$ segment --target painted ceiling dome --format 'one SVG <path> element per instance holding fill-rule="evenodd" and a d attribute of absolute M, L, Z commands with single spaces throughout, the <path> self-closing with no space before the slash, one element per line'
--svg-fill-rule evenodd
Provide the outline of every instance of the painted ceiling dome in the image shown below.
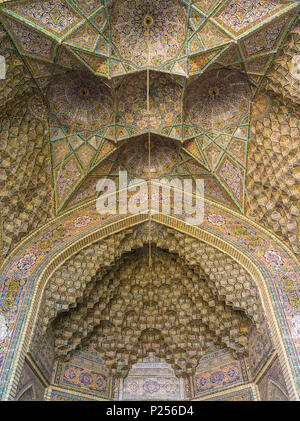
<path fill-rule="evenodd" d="M 28 0 L 1 4 L 1 22 L 17 49 L 28 71 L 48 103 L 52 160 L 52 175 L 55 185 L 55 209 L 58 214 L 85 179 L 113 149 L 126 139 L 137 138 L 148 131 L 148 123 L 151 132 L 181 142 L 190 155 L 215 178 L 220 190 L 224 189 L 241 212 L 245 212 L 245 186 L 247 150 L 252 95 L 262 86 L 269 68 L 297 14 L 297 5 L 295 1 L 208 0 L 204 1 L 192 0 L 126 0 L 110 1 Z M 290 64 L 293 83 L 291 95 L 296 97 L 298 62 L 295 57 Z M 147 80 L 146 67 L 150 68 L 150 116 L 147 112 Z"/>
<path fill-rule="evenodd" d="M 287 27 L 296 13 L 297 2 L 286 0 L 279 1 L 225 0 L 138 0 L 95 1 L 49 0 L 41 2 L 37 0 L 11 1 L 0 4 L 3 14 L 1 18 L 31 70 L 36 77 L 39 85 L 44 86 L 60 67 L 76 68 L 79 62 L 96 75 L 115 77 L 145 68 L 148 61 L 147 35 L 149 31 L 149 66 L 153 69 L 184 76 L 203 73 L 217 63 L 247 72 L 252 82 L 259 84 L 277 50 Z M 42 60 L 37 69 L 37 60 Z M 59 65 L 52 68 L 51 63 Z M 41 72 L 44 77 L 39 79 Z"/>
<path fill-rule="evenodd" d="M 151 144 L 150 148 L 151 156 L 151 167 L 150 169 L 152 177 L 157 177 L 172 172 L 172 168 L 176 172 L 176 164 L 178 160 L 178 147 L 174 141 L 170 139 L 166 139 L 155 135 L 151 137 Z M 148 177 L 148 136 L 145 135 L 136 140 L 127 141 L 119 150 L 121 163 L 127 168 L 129 172 L 139 177 Z"/>
<path fill-rule="evenodd" d="M 190 85 L 185 99 L 186 109 L 186 116 L 194 124 L 198 124 L 205 130 L 213 129 L 220 130 L 229 125 L 235 125 L 249 111 L 249 101 L 251 94 L 250 86 L 246 78 L 238 72 L 223 69 L 212 72 L 204 77 L 200 77 Z"/>
<path fill-rule="evenodd" d="M 100 79 L 86 72 L 75 71 L 77 72 L 67 73 L 57 76 L 53 79 L 48 91 L 48 99 L 50 106 L 50 110 L 58 119 L 61 124 L 72 127 L 77 130 L 84 129 L 95 130 L 100 126 L 109 122 L 113 111 L 113 102 L 108 88 Z"/>
<path fill-rule="evenodd" d="M 178 1 L 156 0 L 122 0 L 115 2 L 111 18 L 111 38 L 123 59 L 133 62 L 137 67 L 145 67 L 148 61 L 148 54 L 147 45 L 149 36 L 149 64 L 153 67 L 159 67 L 164 63 L 176 57 L 183 45 L 186 37 L 186 32 L 187 18 L 184 7 Z"/>
<path fill-rule="evenodd" d="M 151 71 L 150 76 L 149 96 L 150 104 L 150 126 L 151 130 L 157 131 L 165 125 L 170 125 L 176 117 L 181 112 L 181 103 L 183 96 L 183 91 L 181 86 L 169 75 Z M 146 71 L 137 75 L 131 75 L 126 78 L 117 93 L 118 101 L 118 110 L 124 119 L 127 125 L 136 126 L 139 130 L 144 131 L 148 127 L 147 104 L 147 78 Z"/>

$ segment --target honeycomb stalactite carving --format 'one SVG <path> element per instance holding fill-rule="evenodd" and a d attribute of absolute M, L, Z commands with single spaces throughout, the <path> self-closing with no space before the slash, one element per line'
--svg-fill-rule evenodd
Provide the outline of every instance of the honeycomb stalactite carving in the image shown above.
<path fill-rule="evenodd" d="M 5 68 L 6 66 L 5 78 L 0 80 L 0 106 L 2 110 L 5 106 L 5 105 L 19 96 L 19 97 L 31 91 L 31 77 L 26 68 L 23 62 L 14 47 L 8 35 L 4 31 L 3 27 L 0 24 L 0 54 L 5 60 Z"/>
<path fill-rule="evenodd" d="M 52 191 L 50 177 L 48 170 L 49 166 L 48 137 L 47 124 L 35 118 L 28 111 L 28 102 L 31 96 L 27 95 L 17 102 L 14 101 L 7 106 L 1 116 L 0 147 L 1 160 L 0 165 L 0 183 L 1 189 L 0 198 L 2 217 L 3 243 L 3 255 L 7 254 L 15 244 L 19 242 L 23 237 L 40 225 L 46 222 L 52 213 Z"/>
<path fill-rule="evenodd" d="M 127 375 L 131 365 L 154 351 L 158 358 L 165 358 L 167 362 L 171 363 L 177 375 L 192 374 L 199 358 L 208 347 L 219 344 L 227 346 L 239 354 L 243 354 L 247 340 L 247 332 L 251 322 L 239 312 L 233 310 L 222 301 L 216 298 L 207 285 L 202 274 L 186 267 L 176 255 L 157 251 L 153 253 L 153 265 L 151 273 L 149 270 L 147 254 L 143 248 L 123 260 L 101 279 L 96 278 L 96 282 L 85 302 L 79 305 L 66 316 L 62 316 L 56 323 L 56 352 L 60 355 L 66 355 L 70 349 L 75 348 L 90 339 L 90 335 L 97 340 L 96 348 L 114 375 Z"/>
<path fill-rule="evenodd" d="M 292 249 L 295 254 L 299 255 L 299 207 L 300 191 L 299 187 L 300 177 L 300 116 L 299 109 L 291 103 L 281 101 L 281 97 L 273 95 L 269 97 L 266 93 L 261 93 L 254 104 L 250 143 L 248 151 L 247 198 L 247 206 L 246 211 L 247 215 L 274 232 L 280 238 Z"/>
<path fill-rule="evenodd" d="M 299 105 L 300 103 L 300 19 L 298 17 L 285 42 L 282 46 L 268 73 L 265 82 L 265 89 L 280 95 Z"/>
<path fill-rule="evenodd" d="M 25 68 L 7 36 L 3 36 L 0 41 L 0 53 L 6 58 L 6 78 L 0 81 L 0 168 L 0 205 L 1 215 L 0 220 L 2 232 L 2 253 L 0 243 L 0 259 L 6 256 L 15 245 L 30 232 L 45 222 L 52 214 L 52 191 L 50 175 L 49 137 L 46 108 L 43 104 L 39 94 L 32 86 L 31 78 Z"/>
<path fill-rule="evenodd" d="M 74 307 L 79 303 L 83 302 L 85 298 L 93 287 L 94 283 L 94 277 L 98 271 L 98 276 L 104 275 L 108 269 L 123 252 L 130 251 L 123 247 L 121 250 L 121 240 L 123 240 L 128 232 L 127 231 L 116 235 L 83 250 L 71 258 L 55 272 L 44 293 L 44 299 L 42 307 L 42 324 L 45 331 L 49 325 L 55 318 L 60 311 L 67 311 L 70 307 Z"/>
<path fill-rule="evenodd" d="M 44 331 L 53 321 L 56 331 L 56 354 L 67 359 L 74 350 L 93 343 L 114 375 L 126 376 L 131 365 L 153 351 L 161 358 L 165 358 L 172 364 L 177 375 L 185 375 L 193 372 L 199 358 L 209 346 L 228 346 L 237 357 L 247 353 L 247 331 L 252 322 L 259 324 L 262 312 L 257 290 L 253 281 L 243 268 L 223 253 L 201 242 L 174 231 L 156 225 L 152 233 L 153 250 L 156 250 L 152 272 L 150 274 L 144 246 L 147 242 L 147 229 L 142 227 L 117 234 L 80 252 L 69 260 L 54 274 L 46 288 L 42 305 Z"/>

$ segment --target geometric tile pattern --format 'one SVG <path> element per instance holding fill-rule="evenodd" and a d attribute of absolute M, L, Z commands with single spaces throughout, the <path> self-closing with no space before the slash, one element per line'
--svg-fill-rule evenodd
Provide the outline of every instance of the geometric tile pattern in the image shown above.
<path fill-rule="evenodd" d="M 243 250 L 251 256 L 251 254 L 257 256 L 257 259 L 263 266 L 264 262 L 264 258 L 268 257 L 266 269 L 266 280 L 271 279 L 276 279 L 276 287 L 278 283 L 279 284 L 283 274 L 288 274 L 295 278 L 295 284 L 296 280 L 297 273 L 293 272 L 292 260 L 292 256 L 288 253 L 286 249 L 282 248 L 280 249 L 277 242 L 274 236 L 268 243 L 262 235 L 267 235 L 266 231 L 262 232 L 261 236 L 256 234 L 255 230 L 255 226 L 247 225 L 246 219 L 240 220 L 236 214 L 235 217 L 237 219 L 230 219 L 227 212 L 218 210 L 218 211 L 222 213 L 225 218 L 226 216 L 226 223 L 221 227 L 219 232 L 221 232 L 228 235 L 228 240 L 231 241 L 234 246 L 236 246 L 235 239 L 237 235 L 239 235 L 240 243 L 241 250 Z M 56 236 L 57 232 L 53 227 L 48 226 L 46 233 L 41 233 L 34 238 L 31 244 L 31 248 L 28 247 L 25 251 L 21 250 L 21 255 L 17 256 L 15 263 L 15 265 L 8 269 L 5 273 L 5 282 L 9 282 L 10 278 L 12 287 L 15 284 L 14 277 L 16 273 L 17 263 L 18 265 L 18 259 L 25 254 L 30 250 L 36 252 L 36 258 L 43 261 L 44 257 L 50 248 L 48 243 L 52 244 L 51 253 L 55 253 L 56 249 L 53 247 L 57 247 L 58 254 L 63 246 L 62 241 L 69 241 L 70 235 L 69 233 L 73 227 L 74 220 L 77 215 L 71 219 L 69 216 L 69 220 L 65 221 L 58 221 L 63 224 L 58 227 L 60 230 L 61 228 L 65 229 L 70 230 L 65 232 L 63 239 L 58 235 L 58 241 Z M 271 291 L 274 292 L 274 296 L 279 297 L 278 301 L 282 306 L 278 308 L 280 312 L 282 307 L 287 308 L 290 314 L 285 313 L 294 323 L 294 329 L 293 334 L 297 332 L 296 327 L 297 329 L 297 317 L 295 312 L 292 314 L 287 306 L 288 304 L 283 301 L 279 301 L 281 300 L 280 296 L 277 291 L 271 287 Z M 49 249 L 47 250 L 39 248 L 41 237 L 45 238 L 46 236 L 45 243 L 47 240 Z M 269 248 L 270 249 L 276 248 L 274 254 L 273 252 L 273 257 L 264 255 L 264 251 Z M 39 272 L 39 268 L 33 263 L 34 261 L 31 257 L 31 265 L 33 262 L 32 272 L 35 274 Z M 28 287 L 30 287 L 29 280 L 32 273 L 24 272 L 25 276 L 27 276 Z M 20 290 L 21 295 L 18 296 L 27 296 L 25 287 L 23 290 Z M 272 273 L 272 278 L 268 276 L 268 270 L 272 270 L 271 267 L 275 268 Z M 248 235 L 252 236 L 252 243 L 255 242 L 255 246 L 251 248 L 251 243 Z M 279 254 L 276 262 L 276 258 L 277 246 L 279 249 Z M 3 348 L 5 353 L 7 342 L 4 342 Z M 1 357 L 1 364 L 5 356 L 4 352 Z M 215 261 L 208 256 L 208 262 Z M 15 331 L 12 335 L 12 340 L 15 339 Z M 20 307 L 16 310 L 13 310 L 15 315 L 18 310 L 19 311 Z M 295 336 L 290 335 L 291 342 Z M 18 302 L 19 307 L 20 306 L 22 305 L 22 301 Z M 29 263 L 27 258 L 26 264 L 28 268 Z M 11 330 L 9 332 L 13 329 L 12 325 L 8 325 Z M 244 234 L 241 234 L 241 230 L 243 227 Z M 24 317 L 22 313 L 19 313 L 20 317 Z M 24 307 L 24 311 L 27 306 L 25 302 Z M 3 364 L 4 370 L 5 370 L 7 366 Z M 213 229 L 211 224 L 208 229 Z M 4 292 L 5 295 L 4 296 L 6 299 L 7 292 Z M 6 334 L 5 329 L 5 323 L 4 326 L 4 334 Z M 7 283 L 4 286 L 4 291 L 6 287 Z M 219 280 L 222 281 L 222 275 Z M 220 234 L 219 238 L 223 239 Z M 25 259 L 23 259 L 23 263 L 25 263 Z M 88 230 L 86 229 L 84 235 Z M 54 238 L 54 244 L 52 241 Z M 278 264 L 278 259 L 280 264 L 282 265 Z M 284 314 L 283 312 L 278 314 Z M 281 317 L 280 320 L 284 320 Z M 78 238 L 76 236 L 76 241 Z M 14 348 L 14 343 L 12 345 Z M 259 242 L 258 244 L 257 239 Z M 226 270 L 225 273 L 226 276 Z M 298 319 L 299 322 L 299 316 Z M 299 331 L 298 334 L 299 337 Z M 6 376 L 6 370 L 5 373 Z"/>
<path fill-rule="evenodd" d="M 72 208 L 77 205 L 86 201 L 97 197 L 101 193 L 96 191 L 97 182 L 102 178 L 107 177 L 118 182 L 119 170 L 126 171 L 128 182 L 135 178 L 148 179 L 148 139 L 146 135 L 142 135 L 138 137 L 122 143 L 116 149 L 111 142 L 107 140 L 104 141 L 99 155 L 100 157 L 102 152 L 102 159 L 88 174 L 69 196 L 62 209 L 64 211 Z M 155 135 L 151 135 L 151 177 L 159 179 L 166 177 L 169 181 L 175 178 L 182 181 L 186 178 L 190 178 L 195 179 L 199 178 L 204 179 L 204 191 L 205 197 L 223 204 L 234 208 L 235 204 L 230 196 L 208 169 L 201 165 L 197 159 L 190 155 L 183 145 L 168 138 Z"/>
<path fill-rule="evenodd" d="M 202 2 L 198 0 L 173 0 L 166 5 L 165 0 L 144 0 L 93 1 L 87 3 L 79 0 L 50 0 L 42 2 L 35 0 L 20 1 L 1 5 L 3 13 L 2 21 L 14 39 L 19 50 L 25 54 L 30 62 L 32 57 L 36 55 L 36 49 L 43 45 L 39 58 L 51 63 L 51 76 L 60 70 L 62 64 L 60 58 L 61 53 L 69 56 L 69 67 L 84 65 L 95 74 L 113 77 L 143 69 L 148 64 L 153 69 L 171 73 L 184 75 L 201 73 L 215 62 L 247 72 L 253 82 L 258 83 L 263 75 L 279 45 L 283 35 L 297 11 L 297 2 L 290 0 L 270 1 L 236 0 L 214 0 Z M 259 54 L 266 54 L 261 48 L 268 49 L 267 59 L 263 66 L 258 66 Z M 246 47 L 250 35 L 258 47 L 250 50 Z M 149 58 L 147 52 L 147 31 L 149 31 Z M 248 60 L 253 60 L 249 68 Z"/>
<path fill-rule="evenodd" d="M 141 362 L 133 365 L 128 375 L 120 385 L 119 396 L 120 400 L 180 400 L 184 399 L 184 389 L 181 385 L 182 381 L 176 377 L 171 365 L 152 357 L 144 360 Z"/>
<path fill-rule="evenodd" d="M 278 356 L 272 362 L 261 378 L 259 380 L 258 384 L 258 388 L 261 400 L 266 401 L 289 401 L 289 396 L 288 391 L 285 379 L 281 365 Z"/>
<path fill-rule="evenodd" d="M 242 367 L 242 361 L 235 360 L 229 352 L 225 350 L 218 350 L 203 356 L 199 361 L 194 378 L 194 387 L 196 396 L 204 393 L 211 392 L 227 387 L 243 383 L 247 379 L 244 379 Z"/>
<path fill-rule="evenodd" d="M 79 190 L 84 182 L 91 184 L 87 177 L 107 155 L 117 149 L 117 143 L 147 131 L 147 81 L 145 72 L 135 73 L 148 67 L 159 72 L 150 72 L 150 128 L 152 132 L 183 142 L 185 151 L 207 170 L 220 191 L 224 190 L 234 208 L 244 212 L 245 178 L 250 102 L 252 93 L 249 82 L 254 86 L 259 86 L 297 12 L 297 2 L 285 0 L 276 1 L 228 0 L 187 1 L 173 0 L 167 4 L 164 0 L 121 0 L 117 2 L 67 0 L 26 1 L 1 4 L 1 22 L 12 39 L 26 66 L 48 104 L 49 116 L 53 181 L 55 186 L 55 207 L 57 214 L 65 208 L 75 190 Z M 200 75 L 207 70 L 211 71 L 208 78 Z M 184 78 L 191 75 L 190 81 Z"/>
<path fill-rule="evenodd" d="M 282 45 L 266 76 L 264 86 L 266 90 L 272 91 L 289 99 L 297 104 L 300 102 L 300 25 L 299 14 L 286 39 Z"/>
<path fill-rule="evenodd" d="M 259 84 L 268 66 L 279 46 L 283 35 L 296 12 L 296 6 L 294 2 L 279 1 L 281 2 L 269 1 L 236 0 L 202 2 L 192 0 L 190 10 L 190 23 L 193 30 L 188 42 L 188 74 L 197 74 L 220 65 L 245 72 L 252 83 Z M 261 53 L 265 59 L 264 63 L 259 66 Z"/>
<path fill-rule="evenodd" d="M 109 397 L 111 380 L 108 376 L 108 371 L 104 365 L 103 362 L 95 352 L 92 349 L 89 353 L 84 351 L 75 353 L 70 361 L 66 362 L 57 361 L 53 374 L 52 383 L 58 385 L 65 387 L 74 391 L 89 393 L 104 397 Z"/>
<path fill-rule="evenodd" d="M 54 345 L 54 333 L 52 329 L 48 329 L 47 333 L 44 335 L 41 328 L 40 320 L 38 320 L 34 332 L 34 336 L 30 346 L 30 353 L 36 363 L 43 374 L 50 383 L 51 381 L 52 373 L 55 362 Z"/>
<path fill-rule="evenodd" d="M 143 141 L 133 144 L 141 133 L 147 134 L 146 73 L 142 72 L 137 75 L 128 75 L 118 84 L 113 86 L 98 77 L 90 75 L 83 71 L 74 71 L 69 74 L 62 74 L 54 77 L 47 90 L 47 98 L 49 110 L 50 134 L 56 211 L 61 212 L 85 181 L 86 186 L 92 182 L 90 178 L 100 174 L 111 174 L 112 163 L 105 158 L 116 152 L 119 159 L 114 168 L 122 167 L 132 174 L 146 176 L 146 166 L 133 157 L 140 155 L 145 160 L 148 153 L 147 147 L 141 147 Z M 170 139 L 169 144 L 179 145 L 185 156 L 176 161 L 181 167 L 164 169 L 163 173 L 187 175 L 194 174 L 210 175 L 219 191 L 223 190 L 229 199 L 220 199 L 221 203 L 232 205 L 237 209 L 243 210 L 244 202 L 244 185 L 250 104 L 252 93 L 247 80 L 236 71 L 226 70 L 213 70 L 209 77 L 204 79 L 200 77 L 191 83 L 183 84 L 166 73 L 150 72 L 150 117 L 151 142 L 158 144 L 155 137 L 156 133 Z M 166 155 L 161 142 L 160 151 L 155 158 L 152 150 L 152 166 L 157 168 L 156 174 L 162 173 L 158 168 L 162 162 L 166 163 L 170 160 L 172 154 L 163 162 L 161 156 Z M 131 158 L 133 166 L 141 168 L 134 171 L 122 161 L 121 155 L 131 150 L 133 154 Z M 94 195 L 87 195 L 92 190 L 84 188 L 85 199 Z M 226 109 L 224 105 L 230 97 L 230 108 Z M 122 146 L 128 138 L 128 147 Z M 184 161 L 192 159 L 191 163 L 187 165 Z M 207 196 L 217 198 L 214 193 Z"/>
<path fill-rule="evenodd" d="M 114 3 L 111 15 L 111 37 L 112 43 L 124 61 L 128 62 L 129 68 L 132 65 L 138 68 L 143 68 L 149 63 L 151 67 L 160 67 L 175 59 L 182 54 L 186 55 L 185 47 L 185 43 L 187 36 L 187 20 L 186 13 L 187 9 L 180 1 L 176 0 L 169 2 L 162 0 L 158 0 L 154 2 L 151 0 L 138 0 L 132 1 L 126 0 L 122 0 Z M 149 39 L 149 56 L 146 48 L 145 48 Z M 147 38 L 147 25 L 149 25 L 149 35 Z"/>
<path fill-rule="evenodd" d="M 78 190 L 87 176 L 92 177 L 96 174 L 111 174 L 111 166 L 106 158 L 114 152 L 118 152 L 119 161 L 115 163 L 115 169 L 120 165 L 131 174 L 146 176 L 146 165 L 134 159 L 137 154 L 143 154 L 145 160 L 148 153 L 147 147 L 140 147 L 143 142 L 138 142 L 135 148 L 130 139 L 142 133 L 147 134 L 146 73 L 126 77 L 116 86 L 108 86 L 103 79 L 91 76 L 87 77 L 87 73 L 73 70 L 72 74 L 55 76 L 47 91 L 50 113 L 49 113 L 53 176 L 56 189 L 56 212 L 64 210 L 74 192 Z M 183 162 L 180 169 L 164 169 L 164 173 L 188 175 L 198 173 L 209 175 L 214 178 L 219 186 L 219 190 L 224 190 L 235 208 L 243 210 L 244 202 L 244 186 L 250 105 L 252 93 L 247 80 L 236 71 L 226 70 L 213 70 L 208 78 L 200 77 L 192 82 L 182 85 L 179 80 L 162 73 L 150 72 L 150 119 L 151 141 L 155 143 L 155 133 L 171 139 L 169 143 L 178 144 L 188 158 L 192 157 L 193 161 L 187 167 Z M 121 155 L 132 149 L 132 164 L 142 167 L 134 171 L 122 162 Z M 152 167 L 160 166 L 162 157 L 165 153 L 162 142 L 160 152 L 152 163 Z M 224 107 L 230 97 L 230 108 Z M 121 146 L 128 138 L 128 147 Z M 228 200 L 220 200 L 224 204 L 228 204 Z M 168 162 L 172 155 L 162 162 Z M 177 164 L 186 159 L 181 158 Z"/>
<path fill-rule="evenodd" d="M 258 330 L 254 328 L 250 329 L 248 341 L 249 350 L 248 365 L 249 369 L 249 373 L 252 379 L 253 379 L 262 368 L 266 362 L 272 352 L 274 348 L 272 341 L 270 332 L 266 321 L 264 321 Z"/>
<path fill-rule="evenodd" d="M 236 402 L 241 401 L 252 401 L 256 400 L 254 398 L 252 389 L 247 389 L 238 392 L 234 392 L 230 394 L 226 394 L 222 395 L 217 398 L 217 397 L 209 399 L 204 399 L 204 401 L 232 401 Z"/>
<path fill-rule="evenodd" d="M 79 397 L 79 396 L 75 394 L 71 394 L 66 392 L 56 391 L 58 390 L 52 390 L 51 393 L 50 397 L 45 397 L 44 400 L 59 401 L 93 401 L 96 399 L 92 399 L 91 397 Z"/>
<path fill-rule="evenodd" d="M 106 276 L 96 277 L 94 286 L 82 305 L 78 305 L 54 323 L 56 334 L 55 350 L 58 356 L 65 356 L 77 341 L 76 337 L 82 336 L 82 342 L 93 340 L 97 341 L 96 349 L 113 375 L 123 376 L 127 374 L 130 365 L 147 356 L 153 350 L 158 358 L 166 358 L 172 365 L 177 375 L 192 374 L 198 357 L 209 345 L 221 342 L 240 355 L 246 352 L 247 336 L 250 321 L 228 306 L 208 289 L 198 274 L 198 288 L 191 278 L 195 273 L 189 275 L 186 268 L 176 259 L 154 248 L 152 274 L 155 279 L 152 283 L 145 249 L 132 253 L 129 257 L 120 259 L 115 268 L 110 270 Z M 197 299 L 187 295 L 189 288 L 195 288 Z M 121 281 L 125 293 L 115 291 Z M 72 334 L 74 321 L 78 319 L 76 331 Z M 186 280 L 186 287 L 179 283 L 183 276 Z M 134 306 L 125 303 L 127 299 L 134 300 Z M 196 328 L 198 332 L 198 341 L 194 341 Z M 164 277 L 161 272 L 162 267 L 166 267 Z M 198 314 L 198 320 L 189 316 Z M 126 286 L 122 280 L 127 277 Z M 109 283 L 111 292 L 106 289 Z M 94 309 L 88 309 L 91 303 Z M 171 324 L 166 323 L 168 317 Z M 214 306 L 211 300 L 215 300 Z"/>
<path fill-rule="evenodd" d="M 198 145 L 209 168 L 221 184 L 228 192 L 239 209 L 243 210 L 244 204 L 244 181 L 246 173 L 246 158 L 248 135 L 248 128 L 250 116 L 250 101 L 252 96 L 250 86 L 246 78 L 236 71 L 225 69 L 211 71 L 208 76 L 200 76 L 188 86 L 185 99 L 185 126 L 189 124 L 191 132 L 198 131 L 194 142 Z"/>
<path fill-rule="evenodd" d="M 53 182 L 55 187 L 55 209 L 58 214 L 71 202 L 73 206 L 81 202 L 72 196 L 89 184 L 86 194 L 81 191 L 79 196 L 86 199 L 93 190 L 90 174 L 101 164 L 107 165 L 106 174 L 112 172 L 106 155 L 118 150 L 118 142 L 147 132 L 147 82 L 145 68 L 156 71 L 150 72 L 150 126 L 151 132 L 183 142 L 183 150 L 205 169 L 210 177 L 210 186 L 220 191 L 219 195 L 228 198 L 220 201 L 244 212 L 245 204 L 245 183 L 250 102 L 255 89 L 260 86 L 299 10 L 299 2 L 292 0 L 269 1 L 237 0 L 173 0 L 166 4 L 165 0 L 82 1 L 78 0 L 26 0 L 2 4 L 0 21 L 11 38 L 28 71 L 41 91 L 48 106 L 49 115 Z M 182 171 L 193 170 L 183 163 Z M 291 68 L 295 74 L 295 62 Z"/>
<path fill-rule="evenodd" d="M 163 128 L 171 132 L 172 127 L 176 125 L 180 127 L 182 121 L 180 117 L 181 105 L 183 94 L 183 86 L 170 76 L 162 73 L 155 72 L 151 72 L 150 79 L 150 93 L 149 97 L 150 105 L 150 128 L 152 132 L 161 132 Z M 117 107 L 119 115 L 119 120 L 136 131 L 146 132 L 148 128 L 148 118 L 146 118 L 147 106 L 147 83 L 146 72 L 127 76 L 117 90 Z M 179 132 L 176 137 L 181 137 Z"/>

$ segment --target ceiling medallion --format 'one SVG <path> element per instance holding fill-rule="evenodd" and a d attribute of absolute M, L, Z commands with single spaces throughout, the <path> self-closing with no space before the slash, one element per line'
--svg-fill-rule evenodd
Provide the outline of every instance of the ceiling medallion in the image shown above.
<path fill-rule="evenodd" d="M 213 97 L 219 96 L 220 92 L 219 88 L 216 86 L 214 86 L 210 88 L 209 90 L 209 94 L 212 98 Z"/>
<path fill-rule="evenodd" d="M 90 95 L 89 89 L 87 88 L 81 88 L 79 91 L 79 95 L 84 98 L 88 98 Z"/>
<path fill-rule="evenodd" d="M 150 28 L 154 24 L 154 20 L 152 16 L 148 14 L 144 16 L 143 23 L 146 28 Z"/>

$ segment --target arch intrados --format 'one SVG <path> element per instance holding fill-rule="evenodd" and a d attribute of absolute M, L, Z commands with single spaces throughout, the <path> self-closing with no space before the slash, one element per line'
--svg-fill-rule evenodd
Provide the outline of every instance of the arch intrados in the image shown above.
<path fill-rule="evenodd" d="M 6 385 L 2 399 L 7 400 L 13 400 L 23 363 L 31 342 L 34 328 L 36 324 L 43 292 L 48 281 L 56 270 L 72 256 L 82 249 L 110 236 L 140 224 L 148 220 L 148 215 L 144 214 L 138 214 L 131 216 L 127 216 L 112 223 L 101 227 L 76 239 L 62 250 L 56 253 L 46 266 L 38 275 L 19 338 L 18 347 L 20 350 L 11 363 L 10 372 Z M 272 338 L 280 360 L 286 380 L 291 400 L 297 400 L 297 385 L 292 373 L 290 362 L 281 333 L 278 317 L 272 301 L 271 291 L 264 280 L 264 271 L 258 265 L 235 246 L 207 231 L 199 227 L 188 224 L 176 217 L 160 213 L 152 216 L 153 221 L 199 240 L 211 246 L 228 255 L 239 264 L 252 276 L 256 283 L 261 301 L 270 327 Z"/>

